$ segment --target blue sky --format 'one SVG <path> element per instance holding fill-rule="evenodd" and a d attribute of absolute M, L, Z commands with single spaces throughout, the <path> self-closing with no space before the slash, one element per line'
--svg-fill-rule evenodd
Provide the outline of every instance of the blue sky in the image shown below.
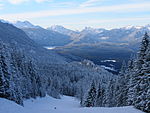
<path fill-rule="evenodd" d="M 22 21 L 27 20 L 31 22 L 36 25 L 39 25 L 46 28 L 52 25 L 62 25 L 67 28 L 79 30 L 82 29 L 87 26 L 97 28 L 109 28 L 107 29 L 121 27 L 129 25 L 143 25 L 150 24 L 150 0 L 0 0 L 0 19 L 4 19 L 10 21 L 15 21 L 19 20 Z"/>

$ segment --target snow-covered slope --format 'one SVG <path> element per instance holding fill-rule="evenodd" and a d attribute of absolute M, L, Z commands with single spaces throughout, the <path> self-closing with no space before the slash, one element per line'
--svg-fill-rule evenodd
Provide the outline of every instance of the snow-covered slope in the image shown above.
<path fill-rule="evenodd" d="M 11 101 L 4 99 L 0 98 L 0 113 L 143 113 L 143 112 L 136 109 L 131 106 L 125 107 L 120 107 L 108 108 L 104 107 L 86 108 L 81 108 L 78 101 L 74 98 L 73 97 L 63 96 L 62 99 L 55 99 L 51 97 L 48 96 L 44 98 L 37 98 L 36 100 L 34 99 L 26 100 L 24 103 L 24 107 L 22 107 Z"/>
<path fill-rule="evenodd" d="M 90 27 L 86 27 L 81 31 L 81 33 L 85 33 L 88 34 L 86 33 L 92 34 L 96 34 L 101 33 L 106 29 L 98 29 Z"/>
<path fill-rule="evenodd" d="M 67 35 L 70 35 L 68 36 L 75 34 L 79 32 L 71 30 L 59 25 L 54 25 L 46 29 L 54 31 Z"/>
<path fill-rule="evenodd" d="M 57 32 L 44 29 L 45 28 L 21 28 L 29 37 L 37 43 L 43 46 L 62 46 L 67 44 L 71 42 L 71 37 Z"/>

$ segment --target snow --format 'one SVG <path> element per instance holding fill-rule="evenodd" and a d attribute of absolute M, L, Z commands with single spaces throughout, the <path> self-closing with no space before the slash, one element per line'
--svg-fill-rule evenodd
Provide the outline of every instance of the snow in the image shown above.
<path fill-rule="evenodd" d="M 23 107 L 11 101 L 4 99 L 0 98 L 0 113 L 22 113 L 20 112 L 24 110 L 24 108 Z"/>
<path fill-rule="evenodd" d="M 141 29 L 143 27 L 141 26 L 135 26 L 136 29 Z"/>
<path fill-rule="evenodd" d="M 44 98 L 30 99 L 25 101 L 24 103 L 24 107 L 20 106 L 13 102 L 5 99 L 0 98 L 0 113 L 143 113 L 143 112 L 136 109 L 131 106 L 123 107 L 115 107 L 111 108 L 103 107 L 85 108 L 80 107 L 79 103 L 80 102 L 73 97 L 65 96 L 64 97 L 63 95 L 61 99 L 55 99 L 51 97 L 48 96 Z"/>
<path fill-rule="evenodd" d="M 112 71 L 116 71 L 113 67 L 109 67 L 102 65 L 101 66 L 102 68 L 107 69 Z"/>
<path fill-rule="evenodd" d="M 125 29 L 130 29 L 134 26 L 129 25 L 125 27 L 123 28 Z"/>
<path fill-rule="evenodd" d="M 101 40 L 106 40 L 110 38 L 111 37 L 100 37 Z"/>
<path fill-rule="evenodd" d="M 137 29 L 140 29 L 144 26 L 136 26 L 128 25 L 130 26 L 122 27 L 127 30 L 134 28 Z"/>
<path fill-rule="evenodd" d="M 53 46 L 51 47 L 43 47 L 49 50 L 55 49 L 57 47 Z"/>
<path fill-rule="evenodd" d="M 20 21 L 15 21 L 11 23 L 13 24 L 13 25 L 19 28 L 41 28 L 38 26 L 36 26 L 27 21 L 22 21 L 24 22 Z"/>
<path fill-rule="evenodd" d="M 0 22 L 5 23 L 9 23 L 11 22 L 1 19 L 0 18 Z"/>
<path fill-rule="evenodd" d="M 116 60 L 102 60 L 104 61 L 100 61 L 103 62 L 116 62 Z"/>

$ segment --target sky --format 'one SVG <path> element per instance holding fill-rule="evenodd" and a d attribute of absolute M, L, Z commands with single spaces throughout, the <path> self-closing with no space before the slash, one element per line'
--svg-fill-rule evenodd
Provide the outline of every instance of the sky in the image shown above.
<path fill-rule="evenodd" d="M 108 29 L 121 27 L 130 25 L 137 26 L 142 26 L 148 24 L 150 24 L 150 0 L 0 0 L 0 19 L 2 19 L 10 21 L 18 21 L 16 20 L 23 21 L 29 21 L 35 25 L 39 25 L 45 28 L 49 27 L 53 25 L 61 25 L 68 28 L 72 29 L 77 30 L 83 29 L 85 27 L 102 28 L 106 28 Z"/>

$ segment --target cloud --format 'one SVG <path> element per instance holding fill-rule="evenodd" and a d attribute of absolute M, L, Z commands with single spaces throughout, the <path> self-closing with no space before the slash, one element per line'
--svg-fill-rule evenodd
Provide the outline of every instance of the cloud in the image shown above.
<path fill-rule="evenodd" d="M 51 0 L 34 0 L 39 3 L 40 3 L 48 1 L 53 1 Z"/>
<path fill-rule="evenodd" d="M 118 28 L 130 25 L 134 26 L 132 25 L 138 26 L 149 24 L 150 16 L 148 17 L 137 17 L 125 18 L 121 18 L 105 19 L 96 19 L 92 20 L 86 19 L 82 19 L 71 22 L 72 21 L 68 22 L 68 20 L 64 21 L 64 20 L 62 21 L 58 20 L 60 21 L 51 20 L 51 23 L 47 24 L 49 25 L 45 24 L 44 26 L 44 21 L 42 25 L 42 23 L 39 23 L 40 25 L 45 27 L 46 28 L 50 26 L 51 25 L 57 24 L 58 25 L 62 25 L 69 28 L 76 30 L 79 29 L 77 30 L 81 30 L 86 26 L 88 26 L 96 28 L 103 28 L 110 29 L 115 28 L 119 27 Z"/>
<path fill-rule="evenodd" d="M 107 29 L 118 28 L 130 25 L 135 26 L 139 26 L 149 24 L 150 16 L 144 17 L 142 17 L 138 16 L 140 17 L 136 17 L 116 18 L 118 17 L 110 19 L 106 18 L 104 19 L 99 18 L 97 19 L 91 19 L 85 18 L 73 20 L 65 19 L 64 20 L 60 19 L 61 20 L 53 19 L 49 19 L 33 21 L 31 19 L 30 21 L 37 25 L 39 25 L 45 28 L 46 28 L 53 25 L 61 25 L 71 29 L 77 30 L 81 30 L 86 27 L 84 26 L 89 26 L 95 28 L 105 28 Z"/>
<path fill-rule="evenodd" d="M 51 0 L 6 0 L 10 3 L 13 4 L 17 5 L 15 4 L 20 4 L 25 2 L 36 1 L 34 2 L 40 3 L 48 1 L 53 1 Z"/>
<path fill-rule="evenodd" d="M 49 7 L 54 8 L 60 8 L 58 9 L 63 8 L 70 8 L 77 7 L 78 6 L 77 2 L 74 2 L 70 1 L 68 2 L 61 2 L 57 3 L 51 2 L 49 5 Z"/>
<path fill-rule="evenodd" d="M 100 7 L 84 8 L 77 8 L 79 9 L 73 8 L 75 9 L 70 8 L 57 10 L 49 10 L 33 12 L 19 13 L 12 14 L 8 14 L 0 15 L 0 18 L 8 20 L 23 20 L 35 18 L 40 18 L 52 16 L 59 16 L 76 14 L 80 14 L 95 13 L 107 12 L 110 13 L 110 12 L 113 13 L 126 13 L 135 12 L 150 11 L 150 2 L 145 3 L 132 4 L 118 5 L 106 6 Z"/>
<path fill-rule="evenodd" d="M 139 17 L 125 18 L 121 18 L 107 19 L 103 19 L 89 20 L 85 20 L 81 22 L 73 23 L 76 24 L 82 24 L 86 25 L 87 23 L 90 24 L 95 24 L 100 23 L 98 24 L 104 23 L 108 23 L 106 24 L 111 23 L 118 23 L 129 22 L 133 21 L 131 22 L 137 21 L 135 22 L 139 21 L 143 21 L 150 20 L 150 16 L 148 17 Z M 73 24 L 71 23 L 65 23 L 68 24 Z"/>
<path fill-rule="evenodd" d="M 30 0 L 8 0 L 9 3 L 14 4 L 20 4 L 28 1 Z"/>
<path fill-rule="evenodd" d="M 87 1 L 81 4 L 80 7 L 87 7 L 95 5 L 100 2 L 104 1 L 105 0 L 87 0 Z"/>

